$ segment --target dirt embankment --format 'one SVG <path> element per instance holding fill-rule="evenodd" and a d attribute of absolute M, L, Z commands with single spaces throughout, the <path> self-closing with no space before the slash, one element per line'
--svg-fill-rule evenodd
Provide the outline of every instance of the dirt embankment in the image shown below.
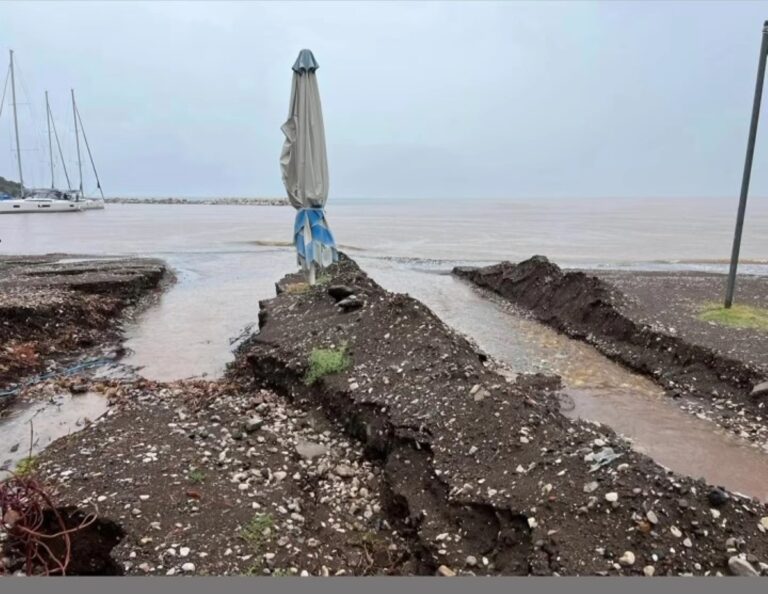
<path fill-rule="evenodd" d="M 706 406 L 699 414 L 712 417 L 719 423 L 756 442 L 763 442 L 768 436 L 765 399 L 751 396 L 752 389 L 768 377 L 768 359 L 758 364 L 755 353 L 765 346 L 753 341 L 752 346 L 739 344 L 747 331 L 719 327 L 697 320 L 695 308 L 705 304 L 702 291 L 687 295 L 692 290 L 685 274 L 654 277 L 635 273 L 605 275 L 606 279 L 580 271 L 564 271 L 544 257 L 537 256 L 518 264 L 506 262 L 483 268 L 455 268 L 454 273 L 496 293 L 533 314 L 535 318 L 574 338 L 585 341 L 610 358 L 655 380 L 673 396 L 693 397 Z M 697 275 L 697 280 L 707 281 L 707 287 L 718 293 L 721 284 L 713 275 Z M 685 298 L 702 301 L 683 305 Z M 618 287 L 634 288 L 629 294 Z"/>
<path fill-rule="evenodd" d="M 73 360 L 88 350 L 99 346 L 116 345 L 120 336 L 120 324 L 130 315 L 171 276 L 163 262 L 151 259 L 137 259 L 61 261 L 55 256 L 36 257 L 7 257 L 0 259 L 0 392 L 4 392 L 25 377 L 46 371 L 57 362 Z"/>
<path fill-rule="evenodd" d="M 366 276 L 352 261 L 345 259 L 331 271 L 330 287 L 303 288 L 295 277 L 280 282 L 278 297 L 261 303 L 260 333 L 243 346 L 233 372 L 248 375 L 302 407 L 320 408 L 363 445 L 364 456 L 381 468 L 382 508 L 399 533 L 406 537 L 422 571 L 444 574 L 637 574 L 654 575 L 753 573 L 768 570 L 768 512 L 760 503 L 712 489 L 703 483 L 672 474 L 636 452 L 607 428 L 563 418 L 553 393 L 558 378 L 524 377 L 513 384 L 494 370 L 487 357 L 447 327 L 422 304 L 406 296 L 388 293 Z M 318 381 L 308 385 L 311 358 Z M 321 362 L 341 372 L 323 375 Z"/>

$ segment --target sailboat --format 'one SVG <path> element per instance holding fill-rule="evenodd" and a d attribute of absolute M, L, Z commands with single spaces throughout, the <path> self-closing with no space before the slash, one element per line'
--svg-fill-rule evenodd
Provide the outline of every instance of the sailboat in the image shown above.
<path fill-rule="evenodd" d="M 12 94 L 13 114 L 20 189 L 18 198 L 0 200 L 0 214 L 43 212 L 78 212 L 85 210 L 104 208 L 103 193 L 79 112 L 75 101 L 74 90 L 71 91 L 73 115 L 75 128 L 79 175 L 79 189 L 72 189 L 69 177 L 48 99 L 48 92 L 45 93 L 49 151 L 51 174 L 51 187 L 27 189 L 24 184 L 17 111 L 13 50 L 11 50 L 9 72 Z M 101 197 L 99 198 L 85 198 L 83 191 L 83 181 L 79 134 L 81 129 Z M 55 181 L 52 130 L 55 138 L 67 182 L 67 190 L 57 190 Z M 0 104 L 0 114 L 2 109 L 2 104 Z"/>

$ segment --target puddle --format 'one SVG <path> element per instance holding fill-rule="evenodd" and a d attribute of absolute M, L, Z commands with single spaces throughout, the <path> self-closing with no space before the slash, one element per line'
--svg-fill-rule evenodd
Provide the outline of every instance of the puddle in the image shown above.
<path fill-rule="evenodd" d="M 631 440 L 635 449 L 648 455 L 667 468 L 695 478 L 703 477 L 708 483 L 724 486 L 731 490 L 768 501 L 768 456 L 750 443 L 720 429 L 716 425 L 685 413 L 653 382 L 609 360 L 591 346 L 563 336 L 552 329 L 526 317 L 495 295 L 477 289 L 450 275 L 424 272 L 398 266 L 369 268 L 363 264 L 373 278 L 389 290 L 408 293 L 422 301 L 448 324 L 474 340 L 480 348 L 516 372 L 551 372 L 561 376 L 573 403 L 564 414 L 602 423 Z"/>
<path fill-rule="evenodd" d="M 107 400 L 103 395 L 90 392 L 80 395 L 74 395 L 67 393 L 55 396 L 49 400 L 15 404 L 7 411 L 8 415 L 0 420 L 2 428 L 2 441 L 0 445 L 0 468 L 4 470 L 15 468 L 18 462 L 30 454 L 30 436 L 32 439 L 32 455 L 36 455 L 57 439 L 83 429 L 89 421 L 94 421 L 107 411 Z M 32 437 L 30 434 L 30 422 L 33 430 Z"/>

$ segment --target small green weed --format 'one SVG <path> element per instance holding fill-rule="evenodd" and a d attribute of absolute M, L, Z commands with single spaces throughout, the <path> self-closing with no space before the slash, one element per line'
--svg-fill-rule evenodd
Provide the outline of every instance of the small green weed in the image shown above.
<path fill-rule="evenodd" d="M 305 374 L 304 381 L 306 385 L 311 385 L 321 378 L 333 374 L 342 372 L 349 368 L 351 364 L 351 360 L 347 353 L 347 344 L 345 343 L 336 349 L 314 348 L 309 356 L 309 368 Z"/>
<path fill-rule="evenodd" d="M 265 531 L 271 530 L 274 526 L 274 518 L 269 514 L 255 514 L 247 525 L 241 529 L 241 537 L 255 549 L 259 549 L 266 539 Z"/>
<path fill-rule="evenodd" d="M 34 473 L 36 469 L 37 465 L 37 458 L 33 456 L 23 458 L 19 461 L 15 470 L 15 474 L 22 477 L 28 476 Z"/>
<path fill-rule="evenodd" d="M 195 484 L 200 484 L 205 478 L 205 474 L 201 470 L 197 469 L 192 469 L 188 474 L 188 479 L 190 483 Z"/>

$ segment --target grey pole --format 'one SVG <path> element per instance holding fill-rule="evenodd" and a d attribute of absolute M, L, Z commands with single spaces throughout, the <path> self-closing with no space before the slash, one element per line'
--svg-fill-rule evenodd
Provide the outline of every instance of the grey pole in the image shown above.
<path fill-rule="evenodd" d="M 768 21 L 765 21 L 763 29 L 753 107 L 745 162 L 733 245 L 724 306 L 726 308 L 731 308 L 733 300 L 742 233 L 753 159 L 754 151 L 764 80 L 766 61 L 766 56 L 768 52 Z"/>

